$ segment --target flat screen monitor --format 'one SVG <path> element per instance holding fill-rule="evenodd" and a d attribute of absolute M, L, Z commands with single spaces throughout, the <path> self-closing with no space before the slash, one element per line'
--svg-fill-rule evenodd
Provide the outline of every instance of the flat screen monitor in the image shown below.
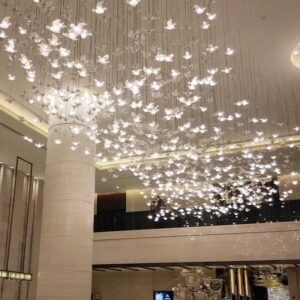
<path fill-rule="evenodd" d="M 153 300 L 173 300 L 174 298 L 174 296 L 173 291 L 154 291 L 153 294 Z"/>

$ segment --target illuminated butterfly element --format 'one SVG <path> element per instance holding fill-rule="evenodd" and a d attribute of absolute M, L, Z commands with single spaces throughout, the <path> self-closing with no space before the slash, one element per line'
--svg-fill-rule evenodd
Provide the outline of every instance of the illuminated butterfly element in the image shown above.
<path fill-rule="evenodd" d="M 202 14 L 206 11 L 206 7 L 201 7 L 198 5 L 194 5 L 195 12 L 198 14 Z"/>
<path fill-rule="evenodd" d="M 83 63 L 77 60 L 74 62 L 74 65 L 75 69 L 80 70 L 84 69 L 84 67 Z"/>
<path fill-rule="evenodd" d="M 141 73 L 142 69 L 138 69 L 136 70 L 132 70 L 132 74 L 135 76 L 139 76 Z"/>
<path fill-rule="evenodd" d="M 0 28 L 3 29 L 8 29 L 12 24 L 10 21 L 10 16 L 7 16 L 3 18 L 0 24 Z"/>
<path fill-rule="evenodd" d="M 74 68 L 75 64 L 75 62 L 73 61 L 67 61 L 64 63 L 62 64 L 67 67 L 69 69 L 70 69 Z"/>
<path fill-rule="evenodd" d="M 206 125 L 203 124 L 199 126 L 191 129 L 191 132 L 194 133 L 198 133 L 205 134 L 203 133 L 207 132 L 207 128 Z"/>
<path fill-rule="evenodd" d="M 47 0 L 34 8 L 39 13 L 27 23 L 13 22 L 19 18 L 12 16 L 13 30 L 0 29 L 0 39 L 16 39 L 13 47 L 7 47 L 19 51 L 20 55 L 10 52 L 6 53 L 10 64 L 19 64 L 24 71 L 27 81 L 38 83 L 31 85 L 33 93 L 27 101 L 41 105 L 48 115 L 54 115 L 59 119 L 77 119 L 85 125 L 79 133 L 75 124 L 71 135 L 82 134 L 92 143 L 101 143 L 104 152 L 96 156 L 97 161 L 104 163 L 145 154 L 156 163 L 121 165 L 114 168 L 111 178 L 116 177 L 116 172 L 131 172 L 146 186 L 152 186 L 150 198 L 161 194 L 170 205 L 170 213 L 164 212 L 166 218 L 173 218 L 177 215 L 191 214 L 201 218 L 202 210 L 214 216 L 246 210 L 252 205 L 259 208 L 262 202 L 258 184 L 258 178 L 271 178 L 280 175 L 282 163 L 276 160 L 280 152 L 273 153 L 239 149 L 237 153 L 227 155 L 227 151 L 235 150 L 238 145 L 226 144 L 227 139 L 239 140 L 240 134 L 244 134 L 253 146 L 266 140 L 268 133 L 273 140 L 279 137 L 265 128 L 268 119 L 251 108 L 247 109 L 248 100 L 232 99 L 230 90 L 234 89 L 234 76 L 225 76 L 233 71 L 228 55 L 234 55 L 234 50 L 223 44 L 217 45 L 219 28 L 213 28 L 212 38 L 204 39 L 197 38 L 197 28 L 190 28 L 189 20 L 179 23 L 180 19 L 168 19 L 165 14 L 151 15 L 146 4 L 141 7 L 142 21 L 133 26 L 121 44 L 119 38 L 123 39 L 118 26 L 112 28 L 112 35 L 106 35 L 106 27 L 116 16 L 114 11 L 110 12 L 106 1 L 94 0 L 94 7 L 79 6 L 79 10 L 69 7 L 72 0 L 65 1 L 64 11 L 58 14 L 60 9 Z M 195 5 L 195 17 L 202 14 L 199 25 L 204 30 L 212 28 L 216 14 L 206 8 Z M 80 151 L 88 156 L 92 154 L 91 147 L 81 148 L 74 139 L 66 147 L 73 151 Z M 186 25 L 191 32 L 187 37 L 180 35 L 176 37 L 164 30 L 185 29 Z M 228 197 L 228 186 L 238 189 L 234 197 Z M 166 159 L 160 160 L 161 151 L 171 151 Z M 210 146 L 217 148 L 214 154 L 208 156 Z M 87 41 L 82 41 L 94 32 L 98 35 Z M 185 63 L 185 59 L 195 59 L 200 63 Z M 228 95 L 228 101 L 221 105 L 221 98 Z M 184 44 L 186 48 L 178 49 L 176 42 Z M 281 126 L 285 124 L 276 120 L 271 124 Z M 291 127 L 300 132 L 300 127 L 293 123 Z M 131 15 L 134 11 L 125 5 L 124 10 L 128 9 Z M 129 2 L 135 7 L 141 1 Z M 3 40 L 3 49 L 10 44 Z M 239 66 L 240 57 L 235 61 L 231 61 Z M 102 20 L 96 14 L 106 14 Z M 158 35 L 155 44 L 151 37 Z M 96 57 L 108 53 L 109 57 Z M 62 134 L 58 140 L 65 142 Z M 100 66 L 109 63 L 112 67 Z M 237 95 L 244 94 L 241 88 Z M 270 189 L 262 193 L 273 193 Z M 287 165 L 288 159 L 281 160 Z M 101 128 L 97 125 L 102 119 Z M 47 19 L 52 22 L 46 26 Z"/>
<path fill-rule="evenodd" d="M 202 98 L 199 96 L 193 96 L 192 98 L 186 99 L 185 97 L 181 97 L 177 98 L 179 102 L 180 102 L 186 105 L 186 106 L 190 106 L 195 103 L 199 101 Z"/>
<path fill-rule="evenodd" d="M 109 55 L 107 54 L 103 56 L 98 56 L 97 62 L 98 62 L 103 65 L 109 64 Z"/>
<path fill-rule="evenodd" d="M 247 106 L 249 103 L 249 101 L 244 99 L 245 100 L 240 101 L 235 103 L 236 106 Z"/>
<path fill-rule="evenodd" d="M 183 132 L 190 128 L 191 127 L 191 123 L 189 122 L 182 125 L 183 126 L 178 126 L 178 130 L 181 132 Z"/>
<path fill-rule="evenodd" d="M 66 27 L 63 22 L 59 19 L 55 19 L 52 23 L 51 26 L 48 26 L 47 24 L 46 29 L 47 29 L 53 32 L 54 33 L 60 33 L 62 29 Z"/>
<path fill-rule="evenodd" d="M 207 52 L 212 53 L 216 52 L 218 50 L 219 46 L 213 46 L 211 43 L 206 49 Z"/>
<path fill-rule="evenodd" d="M 35 33 L 32 33 L 32 37 L 35 43 L 37 44 L 41 42 L 42 42 L 43 39 L 41 38 L 39 34 Z"/>
<path fill-rule="evenodd" d="M 23 69 L 28 70 L 32 69 L 33 68 L 32 61 L 28 59 L 26 55 L 21 53 L 20 55 L 20 59 L 19 59 L 21 63 Z"/>
<path fill-rule="evenodd" d="M 58 145 L 62 144 L 62 140 L 60 139 L 56 139 L 55 138 L 54 143 Z"/>
<path fill-rule="evenodd" d="M 203 30 L 206 30 L 210 28 L 210 23 L 209 23 L 205 21 L 203 21 L 201 27 Z"/>
<path fill-rule="evenodd" d="M 151 89 L 155 90 L 156 91 L 160 90 L 163 85 L 163 84 L 156 81 L 153 81 L 151 85 Z"/>
<path fill-rule="evenodd" d="M 206 14 L 209 21 L 210 20 L 211 21 L 217 18 L 217 14 L 215 13 L 212 14 L 207 12 Z"/>
<path fill-rule="evenodd" d="M 122 107 L 123 106 L 127 105 L 127 101 L 124 99 L 119 98 L 117 101 L 118 106 Z"/>
<path fill-rule="evenodd" d="M 249 121 L 253 123 L 258 123 L 259 121 L 259 119 L 257 118 L 253 118 Z"/>
<path fill-rule="evenodd" d="M 70 56 L 71 52 L 70 50 L 62 47 L 60 47 L 59 50 L 59 55 L 62 57 L 66 57 Z"/>
<path fill-rule="evenodd" d="M 126 0 L 126 3 L 133 7 L 135 7 L 142 1 L 140 0 Z"/>
<path fill-rule="evenodd" d="M 16 79 L 16 76 L 11 74 L 8 74 L 8 80 L 13 81 Z"/>
<path fill-rule="evenodd" d="M 141 87 L 144 85 L 145 79 L 140 79 L 142 80 L 136 80 L 131 82 L 127 80 L 126 80 L 125 84 L 126 88 L 130 90 L 131 91 L 133 95 L 138 95 L 140 92 Z"/>
<path fill-rule="evenodd" d="M 54 59 L 54 60 L 51 61 L 51 59 L 49 62 L 52 68 L 56 69 L 60 67 L 59 60 L 58 59 Z"/>
<path fill-rule="evenodd" d="M 0 33 L 0 39 L 6 39 L 7 37 L 6 33 L 4 32 L 6 31 L 1 30 Z"/>
<path fill-rule="evenodd" d="M 26 35 L 28 31 L 26 31 L 28 30 L 20 26 L 19 26 L 18 30 L 19 28 L 19 33 L 22 35 Z"/>
<path fill-rule="evenodd" d="M 225 54 L 229 56 L 234 55 L 235 51 L 234 49 L 228 47 L 226 50 Z"/>
<path fill-rule="evenodd" d="M 84 68 L 80 69 L 78 71 L 79 76 L 83 78 L 88 76 L 88 73 L 86 69 Z"/>
<path fill-rule="evenodd" d="M 89 36 L 92 36 L 92 33 L 88 32 L 85 28 L 87 25 L 86 23 L 82 22 L 81 23 L 75 24 L 70 24 L 69 29 L 67 33 L 63 33 L 64 36 L 74 41 L 77 41 L 80 36 L 83 40 L 84 39 Z"/>
<path fill-rule="evenodd" d="M 139 101 L 133 101 L 130 105 L 130 107 L 134 109 L 139 108 L 141 108 L 143 103 L 141 100 Z"/>
<path fill-rule="evenodd" d="M 191 90 L 195 90 L 198 84 L 199 84 L 199 80 L 197 76 L 196 76 L 194 77 L 193 77 L 191 81 L 188 82 L 188 88 Z"/>
<path fill-rule="evenodd" d="M 92 33 L 87 31 L 85 28 L 81 33 L 81 35 L 80 35 L 82 39 L 84 39 L 90 36 L 92 36 Z"/>
<path fill-rule="evenodd" d="M 104 81 L 100 81 L 96 79 L 94 79 L 95 86 L 98 87 L 103 87 L 105 83 Z"/>
<path fill-rule="evenodd" d="M 207 72 L 212 75 L 214 75 L 218 72 L 218 68 L 213 68 L 211 69 L 207 69 Z"/>
<path fill-rule="evenodd" d="M 106 177 L 102 177 L 101 180 L 101 182 L 107 182 L 108 179 Z"/>
<path fill-rule="evenodd" d="M 133 114 L 132 118 L 133 116 L 133 122 L 136 123 L 141 123 L 142 122 L 142 118 L 141 115 L 137 114 Z"/>
<path fill-rule="evenodd" d="M 159 74 L 161 70 L 160 68 L 156 68 L 150 67 L 148 68 L 144 66 L 143 69 L 144 73 L 147 75 L 157 75 Z"/>
<path fill-rule="evenodd" d="M 30 82 L 35 82 L 36 76 L 36 72 L 33 70 L 29 71 L 27 71 L 26 74 L 26 79 Z"/>
<path fill-rule="evenodd" d="M 103 1 L 99 1 L 101 2 L 98 2 L 95 9 L 92 9 L 93 12 L 99 15 L 100 14 L 104 14 L 107 9 L 108 8 L 103 6 Z"/>
<path fill-rule="evenodd" d="M 15 39 L 8 39 L 7 42 L 7 44 L 5 44 L 5 51 L 9 53 L 15 53 L 18 51 L 15 49 L 15 45 L 16 41 Z"/>
<path fill-rule="evenodd" d="M 180 72 L 174 69 L 171 70 L 171 75 L 173 78 L 177 78 L 180 74 Z"/>
<path fill-rule="evenodd" d="M 52 49 L 48 44 L 44 43 L 41 43 L 37 46 L 39 46 L 39 51 L 40 55 L 45 56 L 43 57 L 48 57 L 52 50 Z"/>
<path fill-rule="evenodd" d="M 171 19 L 170 18 L 167 22 L 167 24 L 164 28 L 167 30 L 172 30 L 176 29 L 176 23 Z"/>
<path fill-rule="evenodd" d="M 44 144 L 37 142 L 35 142 L 35 146 L 38 148 L 40 148 L 44 147 Z"/>
<path fill-rule="evenodd" d="M 117 96 L 119 96 L 124 93 L 124 90 L 123 89 L 119 89 L 115 87 L 113 87 L 113 93 Z"/>
<path fill-rule="evenodd" d="M 64 71 L 60 71 L 56 73 L 51 73 L 51 75 L 54 79 L 59 80 L 61 79 L 64 73 Z"/>
<path fill-rule="evenodd" d="M 170 120 L 175 118 L 177 119 L 181 119 L 183 115 L 183 111 L 182 111 L 178 108 L 173 109 L 165 108 L 165 114 L 164 118 L 167 120 Z"/>
<path fill-rule="evenodd" d="M 24 136 L 23 139 L 31 143 L 33 143 L 33 139 L 27 136 Z"/>
<path fill-rule="evenodd" d="M 159 62 L 173 62 L 174 56 L 174 54 L 172 53 L 168 55 L 160 53 L 159 53 L 155 56 L 155 60 Z"/>
<path fill-rule="evenodd" d="M 183 56 L 184 59 L 189 60 L 192 58 L 192 54 L 188 51 L 187 50 Z"/>
<path fill-rule="evenodd" d="M 155 106 L 154 103 L 150 102 L 152 103 L 150 103 L 144 107 L 146 108 L 143 109 L 143 111 L 152 114 L 150 115 L 154 115 L 159 112 L 159 108 L 156 104 Z"/>
<path fill-rule="evenodd" d="M 227 74 L 228 74 L 232 71 L 232 67 L 227 67 L 223 69 L 220 71 L 224 73 Z"/>
<path fill-rule="evenodd" d="M 51 39 L 48 39 L 48 43 L 52 46 L 54 47 L 58 47 L 61 43 L 58 37 L 54 34 L 52 34 Z"/>
<path fill-rule="evenodd" d="M 77 135 L 81 133 L 82 129 L 82 126 L 77 126 L 73 125 L 71 126 L 70 127 L 70 128 L 73 134 Z"/>

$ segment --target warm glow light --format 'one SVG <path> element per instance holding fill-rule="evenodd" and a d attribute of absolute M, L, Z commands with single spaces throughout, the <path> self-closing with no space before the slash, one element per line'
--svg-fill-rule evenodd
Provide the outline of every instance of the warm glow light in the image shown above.
<path fill-rule="evenodd" d="M 291 54 L 291 61 L 295 67 L 300 68 L 300 42 L 294 49 Z"/>
<path fill-rule="evenodd" d="M 0 270 L 0 279 L 18 280 L 19 281 L 31 281 L 32 279 L 32 274 L 30 273 L 17 272 L 13 271 Z"/>

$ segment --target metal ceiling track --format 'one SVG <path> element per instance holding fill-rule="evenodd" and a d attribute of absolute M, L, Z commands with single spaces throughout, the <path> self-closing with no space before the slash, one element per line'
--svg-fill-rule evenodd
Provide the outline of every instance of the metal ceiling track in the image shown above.
<path fill-rule="evenodd" d="M 300 260 L 291 260 L 285 261 L 279 260 L 273 261 L 247 261 L 225 262 L 185 262 L 163 263 L 147 263 L 125 264 L 97 264 L 93 265 L 93 271 L 97 272 L 116 271 L 136 271 L 147 270 L 151 271 L 162 270 L 167 270 L 171 271 L 179 269 L 185 269 L 187 270 L 196 268 L 215 269 L 223 269 L 246 268 L 252 270 L 256 269 L 280 267 L 291 267 L 300 266 Z"/>

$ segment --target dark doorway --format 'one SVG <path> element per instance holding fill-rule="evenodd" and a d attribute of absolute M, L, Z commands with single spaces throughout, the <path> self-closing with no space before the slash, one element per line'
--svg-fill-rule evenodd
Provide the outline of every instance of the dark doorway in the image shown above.
<path fill-rule="evenodd" d="M 114 193 L 110 194 L 99 194 L 97 197 L 97 214 L 94 221 L 94 231 L 97 231 L 97 228 L 107 228 L 113 230 L 122 230 L 125 225 L 126 203 L 126 193 Z"/>
<path fill-rule="evenodd" d="M 254 299 L 261 300 L 268 300 L 268 292 L 267 288 L 263 287 L 255 286 L 253 287 Z"/>

